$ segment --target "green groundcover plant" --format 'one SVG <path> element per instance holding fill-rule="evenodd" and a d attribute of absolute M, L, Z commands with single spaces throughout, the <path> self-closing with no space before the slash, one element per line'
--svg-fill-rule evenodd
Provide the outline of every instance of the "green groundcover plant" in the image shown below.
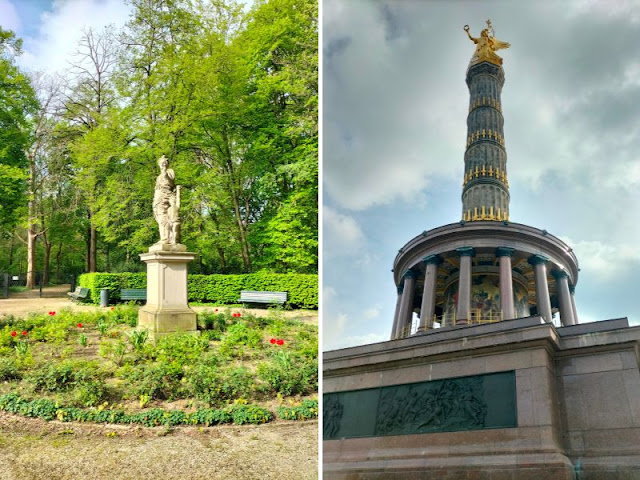
<path fill-rule="evenodd" d="M 147 426 L 199 425 L 265 423 L 277 418 L 284 420 L 303 420 L 317 418 L 318 347 L 317 326 L 287 319 L 275 310 L 264 318 L 226 309 L 211 309 L 198 315 L 199 335 L 173 334 L 152 340 L 145 331 L 136 329 L 137 306 L 120 305 L 106 309 L 87 312 L 53 311 L 43 315 L 31 314 L 21 319 L 10 315 L 0 318 L 0 410 L 50 420 L 136 424 Z"/>

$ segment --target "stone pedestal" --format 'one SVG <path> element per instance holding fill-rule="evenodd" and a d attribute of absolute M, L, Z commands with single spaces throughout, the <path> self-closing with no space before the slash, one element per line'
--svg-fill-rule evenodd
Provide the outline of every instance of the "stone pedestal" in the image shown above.
<path fill-rule="evenodd" d="M 640 326 L 629 327 L 626 318 L 557 328 L 538 316 L 486 324 L 428 330 L 409 338 L 324 352 L 323 401 L 323 478 L 327 480 L 391 480 L 424 479 L 471 480 L 607 480 L 640 478 Z"/>
<path fill-rule="evenodd" d="M 187 264 L 196 258 L 196 253 L 187 252 L 186 246 L 179 244 L 157 244 L 150 247 L 149 252 L 139 256 L 147 265 L 147 303 L 139 312 L 139 327 L 147 329 L 155 336 L 176 332 L 197 332 L 196 314 L 188 305 L 187 298 Z"/>

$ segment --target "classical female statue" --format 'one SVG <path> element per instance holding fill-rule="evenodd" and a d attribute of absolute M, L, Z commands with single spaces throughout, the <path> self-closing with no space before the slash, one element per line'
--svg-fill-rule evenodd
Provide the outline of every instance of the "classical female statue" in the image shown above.
<path fill-rule="evenodd" d="M 496 39 L 490 20 L 487 20 L 487 28 L 482 30 L 480 37 L 474 38 L 469 32 L 469 24 L 463 27 L 469 38 L 472 41 L 476 44 L 476 49 L 471 59 L 469 66 L 486 61 L 493 63 L 501 66 L 504 60 L 495 53 L 496 50 L 509 48 L 511 44 Z"/>
<path fill-rule="evenodd" d="M 168 159 L 163 155 L 157 160 L 161 171 L 156 180 L 153 204 L 154 219 L 158 222 L 160 234 L 160 244 L 176 244 L 180 242 L 180 222 L 179 218 L 180 198 L 180 186 L 175 186 L 175 172 L 170 168 Z"/>

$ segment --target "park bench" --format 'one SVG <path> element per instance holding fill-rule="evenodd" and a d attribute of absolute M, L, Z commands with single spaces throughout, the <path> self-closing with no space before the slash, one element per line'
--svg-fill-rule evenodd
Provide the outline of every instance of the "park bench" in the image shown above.
<path fill-rule="evenodd" d="M 130 301 L 128 300 L 139 301 L 146 301 L 147 293 L 146 289 L 121 289 L 120 296 L 121 300 L 125 300 Z"/>
<path fill-rule="evenodd" d="M 67 295 L 73 300 L 75 300 L 80 301 L 85 300 L 89 297 L 90 293 L 90 289 L 89 288 L 77 287 L 75 291 L 73 292 L 68 292 Z"/>
<path fill-rule="evenodd" d="M 287 300 L 287 292 L 259 291 L 254 291 L 242 290 L 239 302 L 248 304 L 251 303 L 278 304 L 284 304 Z"/>

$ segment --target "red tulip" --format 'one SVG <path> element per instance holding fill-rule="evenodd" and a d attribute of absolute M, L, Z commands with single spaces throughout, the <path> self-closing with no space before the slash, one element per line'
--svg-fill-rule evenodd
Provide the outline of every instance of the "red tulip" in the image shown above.
<path fill-rule="evenodd" d="M 237 313 L 237 317 L 241 317 L 241 314 L 239 313 Z"/>
<path fill-rule="evenodd" d="M 55 311 L 51 311 L 49 314 L 49 315 L 53 316 L 57 313 Z"/>
<path fill-rule="evenodd" d="M 23 331 L 22 334 L 24 336 L 26 336 L 28 333 L 28 331 Z"/>
<path fill-rule="evenodd" d="M 12 337 L 14 337 L 18 334 L 17 333 L 16 331 L 12 331 L 11 334 Z"/>
<path fill-rule="evenodd" d="M 278 344 L 276 345 L 282 345 L 284 344 L 284 340 L 280 339 L 278 339 L 276 343 Z"/>
<path fill-rule="evenodd" d="M 215 311 L 216 312 L 219 310 L 216 308 Z"/>
<path fill-rule="evenodd" d="M 276 339 L 275 338 L 271 338 L 270 341 L 271 344 L 275 344 L 276 343 Z"/>
<path fill-rule="evenodd" d="M 111 307 L 110 310 L 113 311 L 114 311 L 115 307 Z"/>
<path fill-rule="evenodd" d="M 83 326 L 83 324 L 82 323 L 78 323 L 77 326 L 78 328 L 82 328 Z"/>

